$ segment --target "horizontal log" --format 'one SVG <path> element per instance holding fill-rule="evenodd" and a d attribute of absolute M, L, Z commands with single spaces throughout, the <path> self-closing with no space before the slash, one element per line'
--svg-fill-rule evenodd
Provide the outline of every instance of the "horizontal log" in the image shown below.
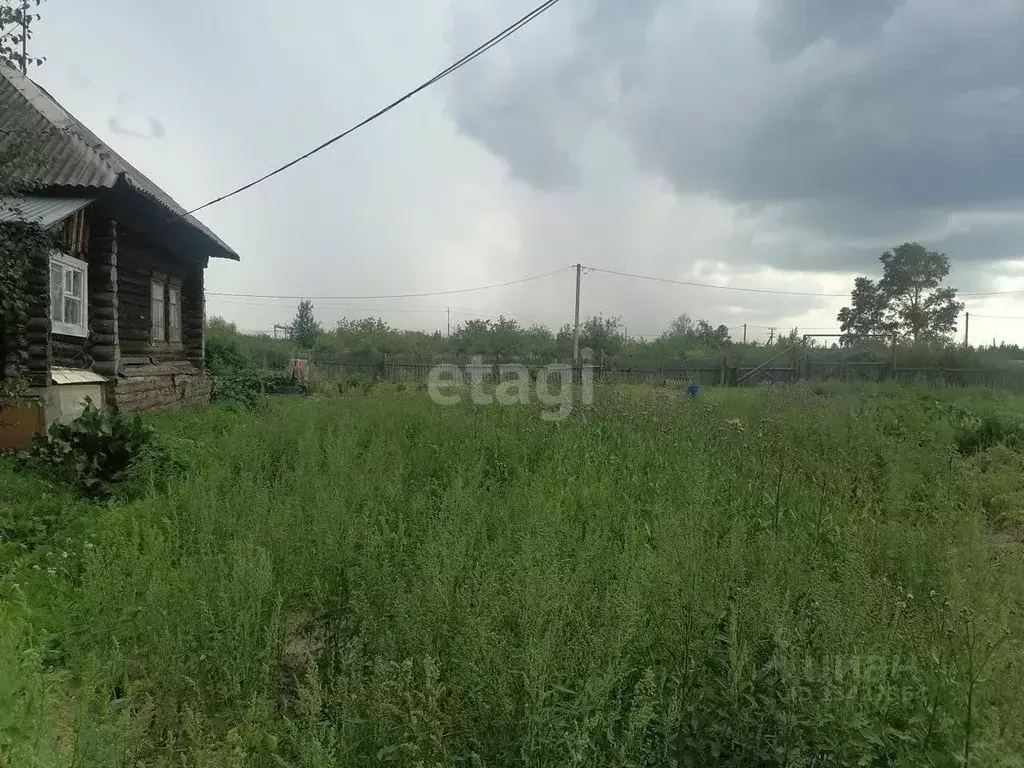
<path fill-rule="evenodd" d="M 172 386 L 168 386 L 146 389 L 138 389 L 126 391 L 119 387 L 115 389 L 114 396 L 119 402 L 126 403 L 151 402 L 156 401 L 172 401 L 181 398 L 183 393 Z"/>
<path fill-rule="evenodd" d="M 136 307 L 148 312 L 151 306 L 151 296 L 148 292 L 144 294 L 133 293 L 132 291 L 119 291 L 119 303 L 122 305 Z"/>
<path fill-rule="evenodd" d="M 94 346 L 91 351 L 94 358 L 106 360 L 110 360 L 114 358 L 117 353 L 117 347 L 112 344 L 99 344 Z"/>
<path fill-rule="evenodd" d="M 119 329 L 117 320 L 111 317 L 98 316 L 94 315 L 91 320 L 90 324 L 95 336 L 105 334 L 114 335 Z"/>
<path fill-rule="evenodd" d="M 127 325 L 127 327 L 122 321 L 119 325 L 119 333 L 122 343 L 144 343 L 147 347 L 150 342 L 150 331 L 148 325 L 144 329 L 137 326 Z"/>
<path fill-rule="evenodd" d="M 115 390 L 114 397 L 118 403 L 129 403 L 150 402 L 159 400 L 172 401 L 179 398 L 179 394 L 173 388 L 167 387 L 158 388 L 143 389 L 128 391 L 123 391 L 119 388 Z"/>
<path fill-rule="evenodd" d="M 66 337 L 54 335 L 51 341 L 51 348 L 54 356 L 60 355 L 66 357 L 73 357 L 80 354 L 84 354 L 87 348 L 86 339 L 77 340 L 72 337 Z"/>

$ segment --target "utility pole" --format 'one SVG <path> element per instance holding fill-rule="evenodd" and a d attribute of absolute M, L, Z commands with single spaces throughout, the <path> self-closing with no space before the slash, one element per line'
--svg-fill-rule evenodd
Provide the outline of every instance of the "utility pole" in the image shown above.
<path fill-rule="evenodd" d="M 965 349 L 969 349 L 969 325 L 970 313 L 966 311 L 965 316 L 964 344 Z"/>
<path fill-rule="evenodd" d="M 748 324 L 744 323 L 743 328 L 743 344 L 746 345 L 747 343 L 747 325 Z"/>
<path fill-rule="evenodd" d="M 575 265 L 576 273 L 575 312 L 574 319 L 573 362 L 574 367 L 579 366 L 579 326 L 582 265 L 578 263 Z"/>
<path fill-rule="evenodd" d="M 775 330 L 774 326 L 770 331 L 770 336 L 768 342 L 768 346 L 772 346 L 774 337 Z"/>
<path fill-rule="evenodd" d="M 22 33 L 21 37 L 22 49 L 21 66 L 22 74 L 27 76 L 28 67 L 27 52 L 27 42 L 29 21 L 29 17 L 27 3 L 24 3 L 22 9 Z"/>
<path fill-rule="evenodd" d="M 450 338 L 450 307 L 447 307 L 447 337 Z"/>

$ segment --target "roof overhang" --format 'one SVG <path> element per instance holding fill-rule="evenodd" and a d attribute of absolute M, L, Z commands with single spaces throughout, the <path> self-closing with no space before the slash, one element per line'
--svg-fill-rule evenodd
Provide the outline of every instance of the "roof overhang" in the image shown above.
<path fill-rule="evenodd" d="M 217 258 L 238 261 L 239 257 L 232 249 L 195 221 L 184 218 L 167 207 L 155 198 L 131 185 L 126 183 L 116 185 L 110 195 L 105 197 L 102 202 L 103 209 L 113 218 L 131 228 L 135 228 L 155 242 L 161 244 L 168 250 L 192 262 L 205 263 L 208 259 Z"/>
<path fill-rule="evenodd" d="M 47 229 L 95 201 L 96 197 L 48 197 L 24 195 L 0 197 L 0 223 L 17 222 L 35 223 Z"/>

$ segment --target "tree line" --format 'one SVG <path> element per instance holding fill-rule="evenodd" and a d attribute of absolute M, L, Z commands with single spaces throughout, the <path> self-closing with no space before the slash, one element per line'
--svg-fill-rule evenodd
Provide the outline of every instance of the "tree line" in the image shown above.
<path fill-rule="evenodd" d="M 892 338 L 898 339 L 904 364 L 966 366 L 1015 361 L 1024 356 L 1018 345 L 966 348 L 952 339 L 963 307 L 954 288 L 944 283 L 951 269 L 948 256 L 917 243 L 905 243 L 880 255 L 881 278 L 856 277 L 849 302 L 836 315 L 842 335 L 834 344 L 811 339 L 812 353 L 819 357 L 840 354 L 847 359 L 888 359 Z M 288 328 L 289 340 L 276 342 L 267 337 L 249 337 L 249 347 L 262 349 L 262 355 L 281 354 L 284 347 L 317 358 L 360 357 L 399 355 L 422 357 L 482 355 L 492 359 L 518 359 L 570 360 L 573 347 L 573 329 L 568 323 L 555 330 L 539 324 L 523 324 L 512 318 L 470 320 L 457 325 L 450 335 L 395 328 L 379 317 L 344 318 L 332 329 L 325 329 L 316 317 L 312 301 L 302 301 Z M 629 336 L 620 318 L 598 315 L 581 320 L 579 345 L 602 357 L 672 361 L 727 358 L 731 360 L 763 361 L 801 343 L 802 335 L 798 327 L 771 337 L 771 341 L 743 341 L 734 337 L 731 328 L 681 314 L 656 338 Z M 209 319 L 211 337 L 223 339 L 239 336 L 234 326 L 220 318 Z"/>
<path fill-rule="evenodd" d="M 315 356 L 352 356 L 369 357 L 387 354 L 420 356 L 455 355 L 461 356 L 480 355 L 496 358 L 532 357 L 550 360 L 572 358 L 574 332 L 571 325 L 565 324 L 556 331 L 539 324 L 524 325 L 512 318 L 501 316 L 496 320 L 474 319 L 458 324 L 450 335 L 434 332 L 397 329 L 378 317 L 343 319 L 328 332 L 316 318 L 312 301 L 302 301 L 288 330 L 288 343 Z M 726 326 L 713 326 L 705 320 L 693 320 L 687 315 L 678 316 L 663 333 L 654 339 L 641 339 L 628 336 L 620 318 L 595 315 L 580 321 L 580 346 L 602 356 L 632 355 L 645 350 L 657 355 L 674 358 L 715 357 L 734 343 Z M 215 336 L 238 334 L 235 325 L 214 316 L 208 323 L 208 331 Z"/>

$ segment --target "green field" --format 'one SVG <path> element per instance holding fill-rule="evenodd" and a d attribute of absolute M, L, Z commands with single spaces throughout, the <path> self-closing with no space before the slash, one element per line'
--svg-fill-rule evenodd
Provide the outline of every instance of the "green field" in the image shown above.
<path fill-rule="evenodd" d="M 1024 400 L 987 392 L 811 389 L 710 391 L 693 401 L 670 389 L 604 390 L 564 422 L 544 422 L 535 407 L 437 406 L 415 387 L 379 385 L 370 391 L 274 401 L 256 414 L 212 407 L 157 420 L 178 470 L 131 501 L 87 502 L 0 462 L 0 766 L 197 766 L 639 766 L 1024 765 Z"/>

